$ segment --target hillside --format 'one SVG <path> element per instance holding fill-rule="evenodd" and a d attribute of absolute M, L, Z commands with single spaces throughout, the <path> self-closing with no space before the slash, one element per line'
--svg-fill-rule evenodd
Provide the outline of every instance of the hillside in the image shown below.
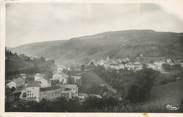
<path fill-rule="evenodd" d="M 179 81 L 171 83 L 165 84 L 167 85 L 155 86 L 153 89 L 152 87 L 151 96 L 148 102 L 145 103 L 145 105 L 159 105 L 161 107 L 165 107 L 166 104 L 170 104 L 175 106 L 180 105 L 182 97 L 183 91 L 182 92 L 183 87 L 182 86 L 183 80 Z"/>
<path fill-rule="evenodd" d="M 54 62 L 54 60 L 45 60 L 45 58 L 44 57 L 38 58 L 31 58 L 27 56 L 23 55 L 18 55 L 6 49 L 6 54 L 5 58 L 6 58 L 5 62 L 6 68 L 5 67 L 6 75 L 6 80 L 9 80 L 13 78 L 18 74 L 23 73 L 27 73 L 31 74 L 32 73 L 43 72 L 49 74 L 50 74 L 55 70 L 56 66 Z"/>
<path fill-rule="evenodd" d="M 114 94 L 118 92 L 117 91 L 100 77 L 95 73 L 92 71 L 88 71 L 90 72 L 86 72 L 82 74 L 82 85 L 81 90 L 82 92 L 93 93 L 99 93 L 101 89 L 101 86 L 105 86 L 108 90 L 109 91 Z"/>
<path fill-rule="evenodd" d="M 175 57 L 183 57 L 183 33 L 162 32 L 158 32 L 151 30 L 127 30 L 123 31 L 118 31 L 106 32 L 94 35 L 85 36 L 81 37 L 73 38 L 69 40 L 61 41 L 53 41 L 40 43 L 36 43 L 25 45 L 20 46 L 15 48 L 12 48 L 11 50 L 18 53 L 23 53 L 29 56 L 42 56 L 56 60 L 56 62 L 60 64 L 64 64 L 81 63 L 89 61 L 91 59 L 97 59 L 104 58 L 108 56 L 113 57 L 124 57 L 128 56 L 130 57 L 134 57 L 140 54 L 141 53 L 145 56 L 152 56 L 156 57 L 160 56 Z"/>

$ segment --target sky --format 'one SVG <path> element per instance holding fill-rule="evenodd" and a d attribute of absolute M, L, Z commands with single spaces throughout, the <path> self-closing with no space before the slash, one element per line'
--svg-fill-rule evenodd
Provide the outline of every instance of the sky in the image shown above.
<path fill-rule="evenodd" d="M 176 4 L 166 5 L 168 4 L 143 3 L 112 3 L 108 4 L 102 3 L 10 3 L 6 5 L 6 47 L 14 47 L 25 44 L 36 42 L 48 41 L 57 40 L 66 40 L 75 37 L 89 35 L 109 31 L 125 30 L 136 29 L 150 29 L 158 31 L 179 32 L 183 32 L 183 14 L 182 16 L 178 6 L 173 9 L 169 6 Z"/>

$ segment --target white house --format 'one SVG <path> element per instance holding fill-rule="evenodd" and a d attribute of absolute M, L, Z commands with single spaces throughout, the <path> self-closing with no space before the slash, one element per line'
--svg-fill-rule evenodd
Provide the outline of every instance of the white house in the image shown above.
<path fill-rule="evenodd" d="M 110 68 L 113 69 L 117 70 L 124 69 L 125 68 L 124 64 L 117 64 L 113 65 L 110 65 Z"/>
<path fill-rule="evenodd" d="M 143 69 L 143 65 L 139 62 L 135 62 L 133 63 L 134 69 L 135 71 L 142 70 Z"/>
<path fill-rule="evenodd" d="M 99 65 L 103 66 L 105 63 L 105 61 L 103 60 L 99 60 L 97 63 L 97 65 Z"/>
<path fill-rule="evenodd" d="M 15 78 L 17 79 L 13 79 L 11 82 L 7 83 L 7 86 L 10 88 L 15 88 L 23 86 L 25 83 L 25 79 L 21 78 Z"/>
<path fill-rule="evenodd" d="M 95 65 L 96 67 L 97 63 L 96 60 L 92 59 L 92 61 L 91 59 L 87 65 Z"/>
<path fill-rule="evenodd" d="M 8 88 L 12 89 L 10 88 L 16 88 L 16 83 L 14 81 L 10 81 L 12 82 L 7 83 Z"/>
<path fill-rule="evenodd" d="M 147 64 L 147 67 L 152 69 L 158 71 L 162 72 L 163 71 L 162 66 L 162 64 L 166 63 L 163 61 L 154 61 L 156 62 Z"/>
<path fill-rule="evenodd" d="M 34 81 L 33 82 L 29 82 L 21 93 L 20 98 L 25 100 L 32 101 L 39 101 L 40 95 L 40 87 L 41 87 L 39 82 L 37 81 L 38 82 Z"/>
<path fill-rule="evenodd" d="M 45 74 L 37 73 L 34 75 L 34 80 L 40 79 L 45 77 Z"/>
<path fill-rule="evenodd" d="M 39 81 L 42 88 L 43 87 L 50 87 L 51 86 L 51 82 L 49 80 L 45 79 L 45 75 L 43 74 L 37 73 L 36 75 L 35 73 L 34 80 L 35 81 Z"/>
<path fill-rule="evenodd" d="M 68 80 L 68 75 L 62 72 L 63 73 L 55 73 L 52 78 L 51 80 L 57 80 L 61 83 L 63 84 L 67 84 Z"/>
<path fill-rule="evenodd" d="M 147 67 L 152 69 L 155 70 L 156 70 L 156 66 L 154 64 L 150 63 L 146 65 L 148 66 Z"/>
<path fill-rule="evenodd" d="M 123 58 L 122 61 L 123 62 L 128 63 L 130 60 L 128 57 L 127 58 Z"/>
<path fill-rule="evenodd" d="M 130 70 L 134 70 L 135 66 L 131 63 L 127 63 L 126 65 L 125 63 L 125 69 Z"/>
<path fill-rule="evenodd" d="M 22 73 L 23 74 L 19 74 L 20 77 L 24 79 L 28 78 L 27 77 L 27 75 Z"/>
<path fill-rule="evenodd" d="M 59 73 L 63 72 L 64 69 L 66 69 L 66 67 L 62 65 L 59 65 L 56 72 Z"/>
<path fill-rule="evenodd" d="M 172 59 L 168 58 L 164 61 L 170 65 L 175 65 L 175 63 Z"/>
<path fill-rule="evenodd" d="M 156 61 L 154 62 L 155 68 L 155 70 L 162 71 L 162 64 L 166 63 L 163 61 Z"/>

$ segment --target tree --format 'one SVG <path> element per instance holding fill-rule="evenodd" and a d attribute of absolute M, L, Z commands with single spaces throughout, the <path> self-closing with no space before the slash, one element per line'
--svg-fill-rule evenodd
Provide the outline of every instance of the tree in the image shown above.
<path fill-rule="evenodd" d="M 154 81 L 158 74 L 159 73 L 150 69 L 144 69 L 136 73 L 136 75 L 135 82 L 129 87 L 128 94 L 126 97 L 126 99 L 127 99 L 134 103 L 138 102 L 142 102 L 148 99 L 150 95 L 150 93 L 154 83 Z"/>
<path fill-rule="evenodd" d="M 103 104 L 101 103 L 101 99 L 94 97 L 88 97 L 83 104 L 83 107 L 85 110 L 86 111 L 100 109 L 102 109 Z"/>

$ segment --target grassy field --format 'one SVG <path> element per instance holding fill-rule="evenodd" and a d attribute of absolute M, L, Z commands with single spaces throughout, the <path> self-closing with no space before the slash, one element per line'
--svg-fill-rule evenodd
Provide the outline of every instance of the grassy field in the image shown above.
<path fill-rule="evenodd" d="M 154 87 L 153 88 L 151 92 L 151 96 L 148 102 L 147 101 L 144 105 L 148 106 L 152 105 L 150 106 L 158 106 L 164 108 L 168 104 L 175 106 L 179 106 L 181 103 L 181 99 L 183 95 L 183 80 L 179 80 L 179 81 L 174 82 L 166 84 L 167 85 L 163 85 Z"/>

